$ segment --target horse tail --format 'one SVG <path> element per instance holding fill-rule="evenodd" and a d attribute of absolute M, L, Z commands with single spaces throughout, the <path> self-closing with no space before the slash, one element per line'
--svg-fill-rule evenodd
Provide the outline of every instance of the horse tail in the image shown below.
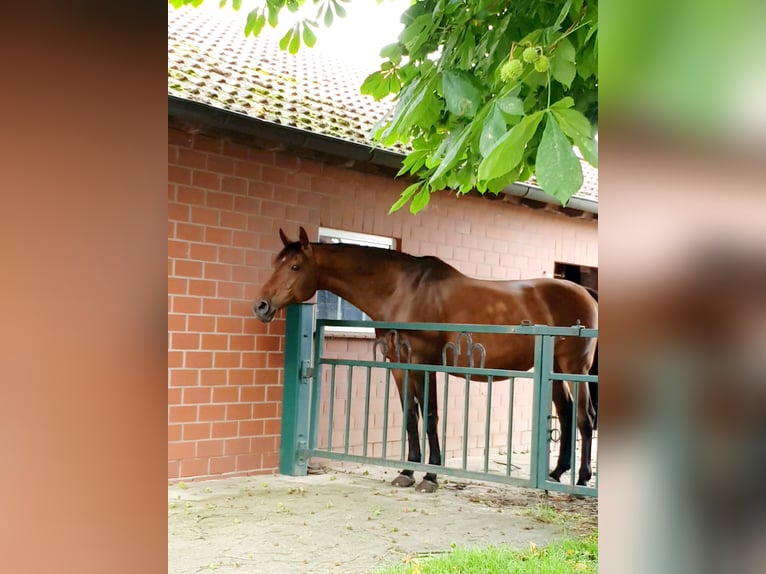
<path fill-rule="evenodd" d="M 589 382 L 588 385 L 591 402 L 595 413 L 594 420 L 594 430 L 597 429 L 598 411 L 598 384 L 594 382 Z M 598 375 L 598 343 L 597 341 L 592 365 L 589 371 L 589 375 Z M 598 292 L 590 287 L 584 287 L 593 298 L 598 303 Z"/>

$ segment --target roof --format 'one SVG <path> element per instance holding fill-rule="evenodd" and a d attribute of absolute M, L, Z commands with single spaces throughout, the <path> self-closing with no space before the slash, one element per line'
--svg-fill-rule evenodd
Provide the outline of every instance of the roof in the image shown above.
<path fill-rule="evenodd" d="M 367 146 L 379 147 L 370 137 L 374 124 L 392 108 L 391 100 L 377 101 L 360 93 L 359 88 L 365 79 L 374 69 L 361 67 L 315 49 L 301 49 L 295 56 L 279 49 L 279 35 L 267 25 L 258 37 L 244 37 L 244 13 L 227 10 L 210 11 L 188 7 L 177 10 L 168 6 L 168 95 L 279 125 L 286 126 Z M 583 161 L 584 185 L 575 197 L 598 201 L 598 170 Z M 407 149 L 397 144 L 387 149 L 404 155 Z"/>

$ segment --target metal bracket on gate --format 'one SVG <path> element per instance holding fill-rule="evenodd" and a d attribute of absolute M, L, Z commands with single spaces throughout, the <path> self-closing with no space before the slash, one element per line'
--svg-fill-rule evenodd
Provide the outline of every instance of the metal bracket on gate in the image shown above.
<path fill-rule="evenodd" d="M 373 360 L 376 360 L 378 347 L 380 347 L 383 362 L 387 358 L 392 361 L 395 356 L 397 362 L 411 362 L 412 349 L 409 341 L 401 337 L 397 330 L 389 330 L 384 336 L 376 339 L 373 348 Z M 393 342 L 393 355 L 391 355 L 392 348 L 389 341 Z"/>
<path fill-rule="evenodd" d="M 303 465 L 307 461 L 309 457 L 308 442 L 301 434 L 297 444 L 296 457 L 298 465 Z"/>
<path fill-rule="evenodd" d="M 477 350 L 479 354 L 479 368 L 484 368 L 486 357 L 486 351 L 483 345 L 479 343 L 473 343 L 471 334 L 467 332 L 462 332 L 458 334 L 455 342 L 449 342 L 444 345 L 442 352 L 443 366 L 449 366 L 447 362 L 447 351 L 450 350 L 453 352 L 453 366 L 458 366 L 459 358 L 461 354 L 461 347 L 460 343 L 461 339 L 466 339 L 466 351 L 468 359 L 468 364 L 470 368 L 474 368 L 474 354 Z"/>

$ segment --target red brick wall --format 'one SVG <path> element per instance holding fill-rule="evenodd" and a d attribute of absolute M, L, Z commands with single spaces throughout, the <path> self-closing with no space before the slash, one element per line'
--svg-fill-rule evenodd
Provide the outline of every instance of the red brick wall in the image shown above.
<path fill-rule="evenodd" d="M 286 152 L 265 151 L 220 138 L 169 129 L 168 246 L 168 368 L 168 474 L 170 478 L 269 472 L 277 469 L 281 410 L 284 314 L 267 326 L 252 317 L 251 305 L 261 283 L 269 276 L 271 258 L 281 246 L 277 233 L 280 226 L 293 238 L 302 224 L 313 238 L 321 226 L 399 238 L 403 252 L 438 255 L 464 272 L 476 277 L 512 279 L 552 274 L 555 261 L 597 266 L 597 224 L 487 199 L 436 194 L 426 211 L 415 217 L 405 210 L 389 216 L 388 209 L 406 183 L 301 158 Z M 369 355 L 369 341 L 338 342 L 349 352 Z"/>

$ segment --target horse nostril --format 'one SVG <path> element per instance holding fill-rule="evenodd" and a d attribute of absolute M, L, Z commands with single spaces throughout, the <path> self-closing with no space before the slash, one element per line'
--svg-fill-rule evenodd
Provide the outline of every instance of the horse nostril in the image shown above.
<path fill-rule="evenodd" d="M 260 300 L 256 305 L 255 304 L 253 309 L 255 314 L 261 316 L 266 315 L 268 312 L 270 307 L 268 301 L 264 300 Z"/>

